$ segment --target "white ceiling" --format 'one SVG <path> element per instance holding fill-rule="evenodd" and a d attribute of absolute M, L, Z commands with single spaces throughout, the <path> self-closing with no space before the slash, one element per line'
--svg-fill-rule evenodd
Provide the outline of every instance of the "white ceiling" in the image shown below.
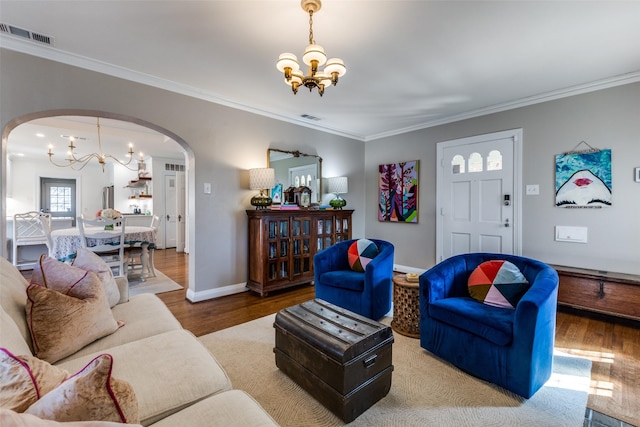
<path fill-rule="evenodd" d="M 8 144 L 8 153 L 13 156 L 27 156 L 32 159 L 39 158 L 46 158 L 48 147 L 51 146 L 54 154 L 53 161 L 64 165 L 67 154 L 70 135 L 78 138 L 74 143 L 77 148 L 77 156 L 99 152 L 98 139 L 102 145 L 102 153 L 113 155 L 126 162 L 130 143 L 135 151 L 134 160 L 141 154 L 146 158 L 149 156 L 182 159 L 184 151 L 178 143 L 168 137 L 153 130 L 133 123 L 104 118 L 100 118 L 100 138 L 99 138 L 96 117 L 61 116 L 34 120 L 16 127 L 9 135 Z"/>
<path fill-rule="evenodd" d="M 294 96 L 275 67 L 279 53 L 292 52 L 300 58 L 308 41 L 308 17 L 297 0 L 223 1 L 60 1 L 0 0 L 0 22 L 53 37 L 53 47 L 5 34 L 0 36 L 1 46 L 179 92 L 244 110 L 365 141 L 542 101 L 640 80 L 640 1 L 518 1 L 324 0 L 322 9 L 314 15 L 314 37 L 330 57 L 342 57 L 348 70 L 337 86 L 328 88 L 322 97 L 303 88 Z M 301 118 L 305 114 L 317 117 L 317 121 Z"/>

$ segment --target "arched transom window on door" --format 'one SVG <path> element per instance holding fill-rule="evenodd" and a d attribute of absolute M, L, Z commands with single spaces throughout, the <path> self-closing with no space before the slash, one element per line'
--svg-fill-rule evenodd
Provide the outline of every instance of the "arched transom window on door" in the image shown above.
<path fill-rule="evenodd" d="M 498 150 L 492 150 L 486 158 L 486 171 L 495 171 L 502 170 L 502 153 Z M 480 153 L 474 152 L 469 156 L 468 163 L 468 169 L 469 173 L 478 172 L 482 172 L 484 169 L 484 159 Z M 457 154 L 451 159 L 452 174 L 464 174 L 465 172 L 467 162 L 463 155 Z"/>
<path fill-rule="evenodd" d="M 452 173 L 455 174 L 464 174 L 465 172 L 465 160 L 463 156 L 461 155 L 455 155 L 452 160 Z"/>
<path fill-rule="evenodd" d="M 502 154 L 497 150 L 491 150 L 487 158 L 487 171 L 493 171 L 502 170 Z"/>

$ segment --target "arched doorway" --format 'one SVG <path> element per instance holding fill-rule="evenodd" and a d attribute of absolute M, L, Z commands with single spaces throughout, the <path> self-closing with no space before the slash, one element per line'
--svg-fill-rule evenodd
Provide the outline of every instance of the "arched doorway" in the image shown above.
<path fill-rule="evenodd" d="M 162 136 L 165 142 L 175 144 L 182 152 L 186 181 L 187 196 L 192 193 L 187 166 L 192 164 L 193 153 L 186 141 L 170 131 L 154 124 L 137 118 L 125 115 L 93 110 L 65 109 L 43 111 L 29 114 L 11 120 L 3 130 L 2 137 L 3 156 L 2 161 L 2 184 L 3 196 L 1 202 L 2 221 L 0 229 L 0 241 L 7 242 L 7 216 L 14 207 L 10 206 L 15 201 L 12 193 L 16 183 L 11 181 L 12 171 L 10 157 L 14 155 L 15 150 L 11 148 L 12 132 L 18 132 L 19 127 L 44 120 L 62 117 L 77 117 L 79 123 L 88 123 L 99 116 L 102 121 L 122 122 L 121 131 L 128 127 L 139 127 Z M 32 207 L 36 209 L 37 191 L 33 185 L 26 190 L 32 194 L 28 197 L 24 198 L 19 202 L 21 208 L 28 204 L 31 197 Z M 47 142 L 40 140 L 38 150 L 39 161 L 47 162 Z M 86 194 L 97 193 L 95 182 L 86 179 L 89 189 L 85 190 Z M 63 141 L 59 140 L 56 149 L 60 155 L 59 159 L 64 159 L 64 152 Z M 89 203 L 87 210 L 96 208 L 94 195 L 85 197 L 93 200 L 93 205 Z M 0 255 L 6 256 L 7 245 L 3 245 L 0 249 Z M 27 143 L 22 143 L 20 149 L 27 149 Z M 148 155 L 153 155 L 152 149 L 148 149 Z M 95 131 L 95 122 L 92 127 Z M 106 148 L 103 152 L 109 152 Z M 77 170 L 75 174 L 81 174 Z M 163 175 L 160 181 L 164 181 Z M 70 168 L 59 168 L 65 170 Z M 188 241 L 185 246 L 188 248 Z M 101 123 L 101 128 L 105 127 Z M 33 139 L 37 138 L 34 134 Z M 58 172 L 58 176 L 62 173 Z"/>

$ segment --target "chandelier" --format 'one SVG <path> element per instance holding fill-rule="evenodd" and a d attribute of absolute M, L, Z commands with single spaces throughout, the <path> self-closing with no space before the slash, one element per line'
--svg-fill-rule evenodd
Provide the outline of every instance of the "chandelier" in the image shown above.
<path fill-rule="evenodd" d="M 75 170 L 81 170 L 89 163 L 91 159 L 96 159 L 102 167 L 103 173 L 105 169 L 106 160 L 110 159 L 132 171 L 139 171 L 140 164 L 144 165 L 143 156 L 141 152 L 137 167 L 129 167 L 134 157 L 133 145 L 129 142 L 128 157 L 128 161 L 123 161 L 110 154 L 103 153 L 101 145 L 100 124 L 100 119 L 98 116 L 97 121 L 98 153 L 92 153 L 77 157 L 75 150 L 76 148 L 74 141 L 79 140 L 84 140 L 86 139 L 73 136 L 61 135 L 61 137 L 69 140 L 69 144 L 68 149 L 66 163 L 62 164 L 56 163 L 53 159 L 53 146 L 50 144 L 48 148 L 48 154 L 50 162 L 56 166 L 61 167 L 70 167 Z"/>
<path fill-rule="evenodd" d="M 304 75 L 300 70 L 297 58 L 294 54 L 288 53 L 281 54 L 276 64 L 277 69 L 284 73 L 286 84 L 291 86 L 292 90 L 296 95 L 300 85 L 307 87 L 310 92 L 315 88 L 317 88 L 319 95 L 323 95 L 325 87 L 331 84 L 335 86 L 338 82 L 338 78 L 346 73 L 346 68 L 343 61 L 338 58 L 331 58 L 328 61 L 322 46 L 316 44 L 313 35 L 313 14 L 321 9 L 321 0 L 302 0 L 301 5 L 302 9 L 309 14 L 309 43 L 302 58 L 304 63 L 308 66 L 308 75 Z M 318 70 L 321 65 L 325 65 L 324 70 Z"/>

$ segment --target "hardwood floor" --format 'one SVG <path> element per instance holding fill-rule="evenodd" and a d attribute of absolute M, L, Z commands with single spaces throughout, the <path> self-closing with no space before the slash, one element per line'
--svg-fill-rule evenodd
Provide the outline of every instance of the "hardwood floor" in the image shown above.
<path fill-rule="evenodd" d="M 588 358 L 593 362 L 591 390 L 587 406 L 633 425 L 640 424 L 640 346 L 640 326 L 632 324 L 622 324 L 560 311 L 557 316 L 556 347 L 566 352 Z M 302 286 L 275 293 L 263 298 L 253 293 L 247 292 L 191 304 L 185 298 L 185 290 L 164 293 L 159 295 L 186 329 L 199 336 L 272 314 L 283 308 L 314 298 L 313 286 Z M 170 250 L 155 250 L 154 261 L 155 267 L 184 287 L 188 288 L 188 255 Z"/>

